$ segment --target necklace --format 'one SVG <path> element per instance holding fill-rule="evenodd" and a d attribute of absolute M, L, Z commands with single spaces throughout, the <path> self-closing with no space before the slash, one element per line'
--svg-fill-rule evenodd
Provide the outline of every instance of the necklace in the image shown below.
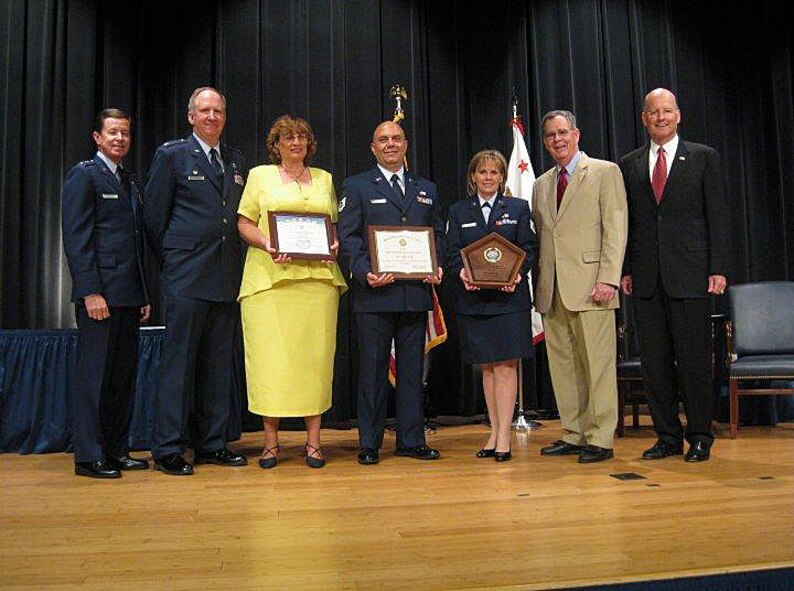
<path fill-rule="evenodd" d="M 300 184 L 299 180 L 306 170 L 306 166 L 303 166 L 299 174 L 295 175 L 291 173 L 282 165 L 280 165 L 280 169 L 282 170 L 284 174 L 292 180 Z"/>

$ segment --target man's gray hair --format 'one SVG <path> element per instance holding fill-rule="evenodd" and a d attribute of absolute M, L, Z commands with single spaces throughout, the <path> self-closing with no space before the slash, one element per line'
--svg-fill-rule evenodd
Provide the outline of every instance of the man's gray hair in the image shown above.
<path fill-rule="evenodd" d="M 192 112 L 195 108 L 195 104 L 197 96 L 201 93 L 205 91 L 211 91 L 217 94 L 221 99 L 224 109 L 226 109 L 226 98 L 222 92 L 215 88 L 210 86 L 203 86 L 195 89 L 191 95 L 188 104 L 188 112 Z"/>
<path fill-rule="evenodd" d="M 570 125 L 571 129 L 577 128 L 576 119 L 575 115 L 571 112 L 566 110 L 553 110 L 546 113 L 543 117 L 541 123 L 541 129 L 544 129 L 546 121 L 553 118 L 558 117 L 562 117 L 566 119 Z"/>

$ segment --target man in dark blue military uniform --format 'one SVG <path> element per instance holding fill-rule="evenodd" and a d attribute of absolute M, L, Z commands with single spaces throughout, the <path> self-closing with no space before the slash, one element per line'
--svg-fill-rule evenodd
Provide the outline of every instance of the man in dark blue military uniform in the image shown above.
<path fill-rule="evenodd" d="M 148 319 L 150 312 L 143 268 L 143 251 L 140 221 L 141 196 L 137 181 L 120 165 L 130 148 L 130 116 L 117 109 L 105 109 L 99 113 L 93 135 L 98 151 L 93 159 L 78 164 L 69 171 L 62 191 L 62 223 L 64 247 L 73 282 L 72 297 L 75 304 L 78 333 L 73 426 L 75 474 L 98 478 L 119 478 L 122 470 L 147 469 L 148 462 L 129 457 L 128 436 L 135 390 L 138 347 L 138 324 Z"/>
<path fill-rule="evenodd" d="M 194 421 L 193 444 L 196 463 L 211 463 L 229 466 L 246 465 L 246 457 L 226 448 L 225 437 L 232 396 L 232 346 L 239 317 L 237 298 L 242 272 L 242 246 L 236 229 L 237 209 L 244 184 L 245 169 L 242 152 L 219 143 L 226 119 L 226 99 L 217 89 L 202 86 L 194 91 L 188 104 L 188 119 L 194 130 L 190 137 L 165 143 L 156 151 L 149 173 L 143 210 L 146 234 L 160 261 L 166 326 L 160 385 L 156 399 L 152 447 L 156 468 L 170 475 L 190 475 L 194 467 L 181 455 L 187 445 L 188 423 L 192 411 Z"/>
<path fill-rule="evenodd" d="M 405 171 L 403 164 L 408 144 L 401 127 L 388 120 L 379 125 L 374 132 L 371 148 L 378 166 L 370 171 L 346 179 L 343 185 L 338 227 L 341 254 L 352 275 L 353 306 L 357 317 L 359 353 L 360 357 L 357 412 L 360 444 L 359 464 L 376 464 L 379 460 L 379 449 L 382 445 L 386 414 L 385 386 L 387 378 L 391 343 L 394 338 L 397 366 L 396 405 L 397 455 L 423 459 L 438 459 L 440 454 L 426 445 L 424 429 L 421 382 L 427 313 L 432 307 L 430 285 L 441 281 L 442 269 L 422 281 L 396 280 L 392 273 L 375 274 L 371 268 L 367 240 L 367 225 L 433 226 L 438 256 L 443 257 L 444 226 L 439 213 L 440 207 L 434 183 Z"/>

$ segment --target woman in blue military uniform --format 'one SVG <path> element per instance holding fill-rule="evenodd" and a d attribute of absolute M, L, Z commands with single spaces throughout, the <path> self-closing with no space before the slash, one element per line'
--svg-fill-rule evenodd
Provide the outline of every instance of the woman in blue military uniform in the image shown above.
<path fill-rule="evenodd" d="M 517 364 L 522 357 L 532 356 L 531 301 L 527 277 L 537 258 L 537 238 L 532 228 L 529 204 L 524 200 L 503 195 L 507 165 L 504 156 L 496 150 L 482 150 L 470 160 L 467 176 L 468 197 L 453 204 L 449 209 L 447 237 L 448 243 L 448 272 L 453 282 L 463 363 L 481 365 L 483 377 L 483 388 L 491 426 L 491 434 L 485 446 L 476 454 L 478 458 L 493 458 L 497 461 L 511 460 L 511 427 L 517 392 Z M 471 284 L 461 258 L 461 249 L 493 232 L 497 233 L 525 251 L 526 257 L 513 285 L 495 289 L 479 288 Z"/>

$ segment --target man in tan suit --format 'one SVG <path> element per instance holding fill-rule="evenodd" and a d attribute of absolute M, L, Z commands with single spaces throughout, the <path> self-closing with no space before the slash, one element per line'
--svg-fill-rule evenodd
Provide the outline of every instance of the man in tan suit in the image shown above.
<path fill-rule="evenodd" d="M 619 306 L 617 293 L 627 237 L 627 208 L 626 195 L 620 170 L 614 163 L 590 158 L 578 149 L 580 135 L 574 115 L 568 111 L 547 112 L 542 121 L 544 144 L 557 165 L 536 179 L 533 192 L 533 216 L 540 243 L 538 286 L 535 293 L 535 306 L 543 314 L 551 378 L 565 435 L 559 440 L 541 450 L 542 455 L 578 455 L 580 463 L 600 462 L 613 456 L 612 445 L 617 419 L 616 352 L 614 309 Z"/>

